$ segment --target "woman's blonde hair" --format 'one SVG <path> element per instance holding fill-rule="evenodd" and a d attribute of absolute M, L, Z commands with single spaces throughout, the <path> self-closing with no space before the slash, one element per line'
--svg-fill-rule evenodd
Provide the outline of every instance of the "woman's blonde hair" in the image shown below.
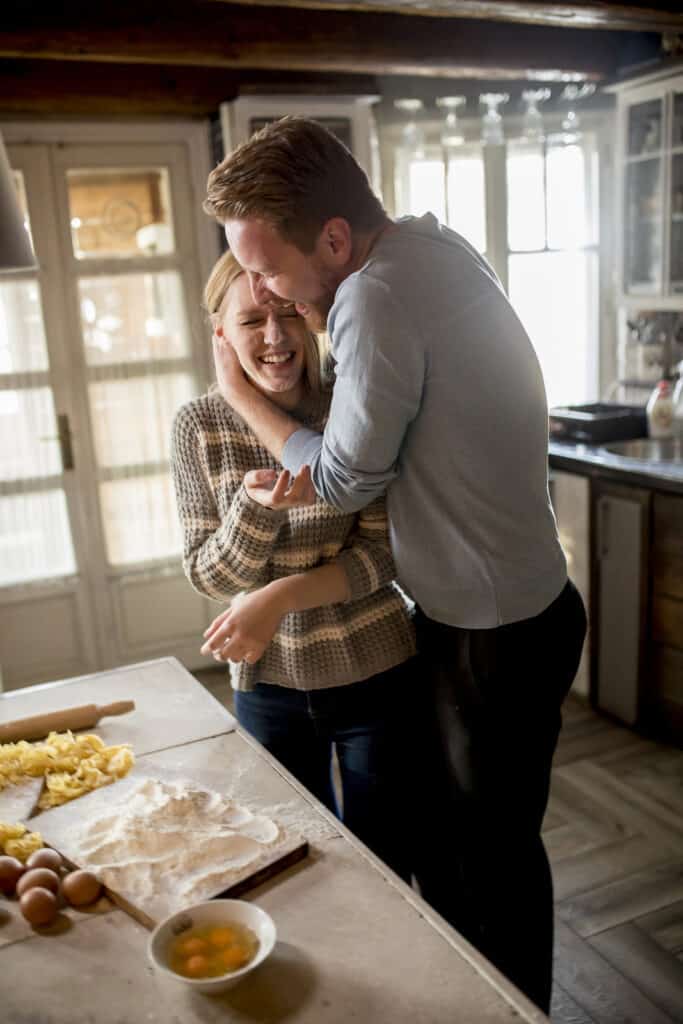
<path fill-rule="evenodd" d="M 211 272 L 204 288 L 204 306 L 214 326 L 228 292 L 235 280 L 246 272 L 229 249 L 218 259 Z M 306 377 L 309 388 L 314 394 L 321 390 L 323 373 L 322 368 L 322 345 L 316 334 L 307 329 L 304 348 Z"/>

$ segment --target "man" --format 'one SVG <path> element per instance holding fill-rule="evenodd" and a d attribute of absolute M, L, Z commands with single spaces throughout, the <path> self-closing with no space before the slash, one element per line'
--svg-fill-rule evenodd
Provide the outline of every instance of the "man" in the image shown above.
<path fill-rule="evenodd" d="M 541 372 L 531 344 L 492 270 L 464 239 L 436 222 L 432 215 L 390 221 L 352 155 L 324 127 L 303 118 L 286 118 L 263 129 L 211 172 L 205 209 L 224 224 L 229 246 L 247 271 L 255 301 L 293 301 L 317 330 L 327 324 L 337 373 L 329 422 L 323 436 L 305 429 L 253 391 L 224 342 L 214 339 L 219 384 L 226 398 L 286 469 L 275 482 L 264 473 L 263 484 L 296 504 L 310 500 L 310 480 L 326 502 L 352 512 L 386 491 L 398 580 L 416 602 L 416 622 L 426 678 L 415 681 L 415 711 L 422 714 L 424 742 L 416 754 L 415 771 L 421 787 L 419 804 L 410 808 L 406 824 L 419 838 L 414 871 L 424 897 L 542 1008 L 549 1009 L 552 966 L 552 881 L 539 831 L 547 803 L 551 762 L 560 726 L 560 705 L 574 678 L 585 633 L 584 607 L 566 572 L 547 489 L 547 408 Z"/>

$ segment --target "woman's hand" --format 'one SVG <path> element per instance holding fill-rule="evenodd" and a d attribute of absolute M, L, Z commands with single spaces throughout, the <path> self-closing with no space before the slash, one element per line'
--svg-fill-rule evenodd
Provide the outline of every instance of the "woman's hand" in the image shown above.
<path fill-rule="evenodd" d="M 247 472 L 244 478 L 244 486 L 250 498 L 265 507 L 272 509 L 285 509 L 313 505 L 316 500 L 316 493 L 311 480 L 310 467 L 304 465 L 293 480 L 286 469 L 279 473 L 275 470 L 254 470 Z"/>
<path fill-rule="evenodd" d="M 251 387 L 233 346 L 224 335 L 223 328 L 219 326 L 215 329 L 212 339 L 213 354 L 217 384 L 222 395 L 229 403 L 235 394 L 243 393 Z"/>
<path fill-rule="evenodd" d="M 259 660 L 278 628 L 286 609 L 282 605 L 277 589 L 267 585 L 256 591 L 235 597 L 230 607 L 215 618 L 204 634 L 205 642 L 201 649 L 203 655 L 212 655 L 216 661 L 246 662 L 252 664 Z"/>

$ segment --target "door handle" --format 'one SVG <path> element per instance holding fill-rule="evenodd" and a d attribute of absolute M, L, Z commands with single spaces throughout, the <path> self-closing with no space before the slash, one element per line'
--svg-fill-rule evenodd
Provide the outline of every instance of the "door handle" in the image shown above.
<path fill-rule="evenodd" d="M 72 441 L 72 435 L 68 414 L 62 413 L 57 415 L 57 423 L 58 435 L 40 436 L 39 441 L 58 441 L 60 448 L 60 453 L 63 471 L 73 470 L 75 466 Z"/>

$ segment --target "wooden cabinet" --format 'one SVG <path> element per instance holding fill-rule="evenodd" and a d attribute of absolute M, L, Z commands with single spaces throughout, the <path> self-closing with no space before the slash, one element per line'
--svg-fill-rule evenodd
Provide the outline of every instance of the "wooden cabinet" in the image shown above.
<path fill-rule="evenodd" d="M 578 670 L 572 688 L 573 692 L 587 699 L 590 695 L 591 604 L 590 599 L 591 560 L 590 551 L 591 491 L 589 477 L 579 474 L 553 470 L 550 476 L 550 493 L 558 527 L 560 542 L 567 560 L 568 572 L 583 599 L 588 618 L 588 631 Z"/>
<path fill-rule="evenodd" d="M 644 693 L 643 710 L 643 723 L 679 741 L 683 741 L 683 496 L 655 494 L 653 500 L 651 560 L 651 623 L 648 673 L 649 685 Z"/>
<path fill-rule="evenodd" d="M 592 487 L 593 589 L 593 646 L 592 653 L 593 681 L 592 693 L 595 705 L 629 725 L 637 725 L 641 716 L 647 646 L 648 570 L 648 550 L 651 494 L 647 490 L 595 480 Z"/>

